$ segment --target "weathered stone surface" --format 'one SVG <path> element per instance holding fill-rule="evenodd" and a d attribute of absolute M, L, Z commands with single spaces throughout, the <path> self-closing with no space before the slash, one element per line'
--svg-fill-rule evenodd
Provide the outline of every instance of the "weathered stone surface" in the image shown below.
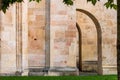
<path fill-rule="evenodd" d="M 15 74 L 16 71 L 23 72 L 22 75 L 28 75 L 28 73 L 34 75 L 72 75 L 77 72 L 75 71 L 67 72 L 67 70 L 60 73 L 59 72 L 49 71 L 49 68 L 58 67 L 66 68 L 71 67 L 78 68 L 82 70 L 80 71 L 94 71 L 99 73 L 100 74 L 116 74 L 116 49 L 117 27 L 116 11 L 112 10 L 106 9 L 103 5 L 105 1 L 101 0 L 101 2 L 98 2 L 95 7 L 91 4 L 86 2 L 86 0 L 76 0 L 74 5 L 72 6 L 68 6 L 63 3 L 62 0 L 50 0 L 49 6 L 45 4 L 47 4 L 46 0 L 42 0 L 39 4 L 35 2 L 33 2 L 29 3 L 28 0 L 25 0 L 25 2 L 21 4 L 16 4 L 10 7 L 8 11 L 7 11 L 5 15 L 3 12 L 0 12 L 0 67 L 0 74 L 7 75 L 11 73 L 11 75 Z M 28 68 L 45 68 L 47 67 L 48 68 L 45 73 L 40 71 L 38 73 L 32 72 L 34 73 L 29 73 L 30 69 Z M 95 64 L 90 62 L 93 61 L 98 63 Z M 82 12 L 78 11 L 79 8 L 81 10 L 85 12 Z M 78 26 L 76 28 L 76 24 L 77 22 Z M 50 8 L 50 13 L 48 8 L 48 7 Z M 99 70 L 97 68 L 101 67 Z M 76 10 L 77 7 L 77 12 Z"/>
<path fill-rule="evenodd" d="M 44 67 L 45 65 L 45 28 L 44 30 L 45 24 L 45 0 L 41 1 L 41 3 L 39 4 L 36 2 L 34 2 L 28 3 L 28 46 L 29 62 L 28 60 L 29 64 L 29 67 L 39 67 L 37 66 L 41 67 L 40 66 Z M 32 4 L 33 6 L 30 5 Z M 38 12 L 39 11 L 41 12 Z"/>

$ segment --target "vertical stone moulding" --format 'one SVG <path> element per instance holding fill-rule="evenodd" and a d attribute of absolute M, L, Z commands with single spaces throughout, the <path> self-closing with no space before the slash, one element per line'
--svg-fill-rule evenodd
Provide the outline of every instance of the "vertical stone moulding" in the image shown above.
<path fill-rule="evenodd" d="M 17 73 L 22 72 L 22 4 L 20 3 L 16 3 L 16 67 L 17 68 L 16 71 L 17 69 L 16 74 L 17 76 Z"/>
<path fill-rule="evenodd" d="M 21 34 L 21 39 L 22 45 L 21 43 L 22 51 L 21 49 L 22 54 L 21 52 L 22 55 L 21 58 L 22 62 L 21 60 L 22 70 L 22 76 L 28 76 L 28 22 L 27 24 L 28 20 L 27 18 L 29 17 L 25 16 L 28 14 L 28 1 L 30 0 L 24 0 L 24 1 L 21 6 L 21 9 L 22 7 L 20 14 L 21 12 L 21 23 L 22 27 L 21 25 L 22 29 Z"/>
<path fill-rule="evenodd" d="M 50 1 L 52 0 L 46 0 L 45 7 L 45 13 L 46 21 L 45 19 L 46 24 L 45 29 L 45 50 L 46 48 L 45 53 L 46 53 L 45 58 L 45 65 L 48 70 L 50 67 L 50 61 L 51 63 L 50 58 L 51 57 L 50 50 Z"/>
<path fill-rule="evenodd" d="M 27 20 L 27 15 L 26 17 L 27 13 L 27 5 L 28 1 L 26 0 L 24 0 L 24 3 L 16 3 L 16 68 L 17 72 L 16 70 L 16 75 L 20 75 L 27 76 L 28 74 L 28 57 L 27 53 L 28 54 L 27 50 L 27 46 L 28 38 L 27 40 L 28 36 L 28 31 L 27 27 L 28 29 Z"/>

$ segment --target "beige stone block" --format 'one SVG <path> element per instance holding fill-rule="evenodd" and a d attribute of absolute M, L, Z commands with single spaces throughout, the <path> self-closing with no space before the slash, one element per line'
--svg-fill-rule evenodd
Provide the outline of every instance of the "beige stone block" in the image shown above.
<path fill-rule="evenodd" d="M 67 13 L 67 11 L 66 11 L 62 10 L 64 11 L 59 11 L 58 14 L 62 15 L 66 15 Z"/>
<path fill-rule="evenodd" d="M 6 54 L 2 53 L 1 56 L 1 73 L 12 73 L 16 71 L 16 54 L 14 53 L 4 53 Z"/>
<path fill-rule="evenodd" d="M 75 31 L 66 31 L 65 34 L 66 39 L 68 37 L 73 37 L 71 38 L 76 37 Z"/>
<path fill-rule="evenodd" d="M 43 15 L 36 15 L 36 20 L 38 21 L 46 19 L 45 18 L 45 16 Z"/>
<path fill-rule="evenodd" d="M 110 74 L 108 75 L 113 74 L 117 74 L 117 67 L 115 66 L 103 66 L 103 75 Z"/>
<path fill-rule="evenodd" d="M 29 71 L 28 70 L 24 70 L 24 73 L 23 71 L 22 76 L 28 76 Z"/>

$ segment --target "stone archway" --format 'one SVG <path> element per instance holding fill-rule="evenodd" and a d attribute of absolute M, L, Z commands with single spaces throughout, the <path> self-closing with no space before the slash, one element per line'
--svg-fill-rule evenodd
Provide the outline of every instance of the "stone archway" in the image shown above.
<path fill-rule="evenodd" d="M 103 70 L 102 72 L 102 34 L 101 27 L 98 21 L 94 15 L 87 11 L 82 9 L 76 9 L 76 11 L 83 13 L 89 17 L 93 22 L 96 28 L 97 34 L 97 46 L 98 60 L 98 66 L 97 64 L 98 68 L 98 72 L 97 70 L 98 74 L 102 74 Z M 77 28 L 79 33 L 81 36 L 80 32 L 81 33 L 79 25 L 77 23 Z M 80 38 L 80 42 L 81 44 L 81 40 Z M 81 47 L 81 46 L 80 45 L 80 47 Z M 80 59 L 80 61 L 81 61 L 81 60 Z"/>

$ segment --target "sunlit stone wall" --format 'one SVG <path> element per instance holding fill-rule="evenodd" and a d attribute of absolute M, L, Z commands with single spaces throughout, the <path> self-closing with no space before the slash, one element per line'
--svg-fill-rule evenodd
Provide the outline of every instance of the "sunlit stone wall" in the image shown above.
<path fill-rule="evenodd" d="M 97 63 L 99 56 L 97 50 L 98 52 L 97 43 L 97 32 L 96 27 L 93 22 L 89 17 L 82 13 L 78 12 L 76 12 L 76 8 L 78 9 L 82 9 L 92 14 L 97 19 L 99 24 L 102 31 L 101 33 L 102 35 L 102 50 L 100 54 L 102 55 L 101 59 L 102 65 L 102 70 L 101 70 L 103 74 L 115 74 L 116 72 L 116 50 L 117 22 L 116 15 L 117 17 L 116 11 L 114 10 L 107 9 L 103 6 L 105 1 L 101 0 L 103 2 L 98 2 L 95 7 L 90 3 L 89 2 L 88 4 L 86 0 L 76 0 L 74 5 L 72 6 L 68 6 L 63 3 L 62 0 L 51 0 L 50 3 L 50 13 L 48 18 L 50 19 L 50 25 L 48 26 L 50 29 L 50 50 L 49 54 L 50 60 L 50 67 L 76 67 L 77 59 L 79 54 L 82 54 L 82 62 L 91 61 L 96 61 Z M 0 73 L 14 73 L 17 71 L 21 71 L 28 70 L 29 67 L 45 67 L 46 59 L 45 60 L 46 55 L 47 57 L 49 56 L 45 54 L 47 49 L 45 44 L 45 40 L 46 32 L 45 34 L 46 24 L 46 13 L 45 4 L 46 4 L 45 0 L 42 0 L 39 4 L 35 2 L 25 2 L 23 6 L 18 9 L 15 8 L 19 8 L 15 5 L 14 5 L 9 8 L 6 13 L 0 12 L 0 41 L 1 39 L 0 46 Z M 80 36 L 82 41 L 81 46 L 81 53 L 79 53 L 79 46 L 78 31 L 76 27 L 76 22 L 78 23 L 81 30 L 81 36 Z M 83 64 L 82 63 L 82 67 L 85 69 Z M 96 69 L 98 68 L 93 68 Z"/>
<path fill-rule="evenodd" d="M 0 73 L 12 73 L 16 71 L 16 27 L 15 14 L 16 16 L 15 11 L 15 5 L 13 5 L 13 6 L 9 8 L 9 11 L 8 9 L 5 15 L 3 12 L 0 12 L 0 20 L 1 18 L 0 23 L 0 41 L 1 39 L 0 43 L 1 47 L 0 48 L 0 64 L 1 62 L 0 67 Z"/>
<path fill-rule="evenodd" d="M 28 5 L 28 15 L 25 16 L 28 16 L 28 47 L 29 61 L 28 60 L 29 64 L 29 67 L 44 67 L 45 65 L 45 0 L 43 0 L 39 3 L 35 2 L 29 2 Z"/>
<path fill-rule="evenodd" d="M 77 37 L 76 20 L 75 5 L 71 6 L 68 6 L 63 3 L 62 0 L 51 0 L 51 11 L 50 15 L 51 13 L 50 20 L 51 20 L 50 23 L 51 23 L 50 26 L 51 34 L 50 38 L 51 42 L 51 53 L 50 51 L 51 59 L 51 66 L 54 67 L 76 67 L 76 54 L 77 50 L 76 46 L 77 42 L 76 36 Z M 59 6 L 58 4 L 59 2 Z"/>

